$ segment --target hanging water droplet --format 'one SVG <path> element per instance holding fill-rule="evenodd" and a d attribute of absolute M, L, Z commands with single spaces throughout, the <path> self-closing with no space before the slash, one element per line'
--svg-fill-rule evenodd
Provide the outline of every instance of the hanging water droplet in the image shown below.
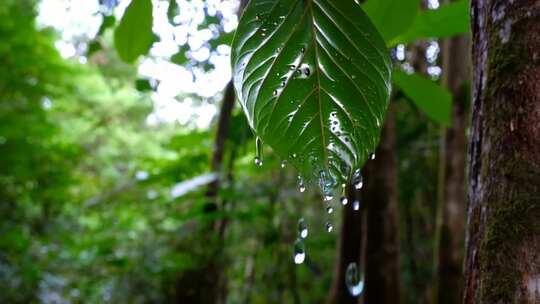
<path fill-rule="evenodd" d="M 344 196 L 340 198 L 340 201 L 343 206 L 347 205 L 348 203 L 348 198 Z"/>
<path fill-rule="evenodd" d="M 256 166 L 261 166 L 263 165 L 262 152 L 262 141 L 258 136 L 256 139 L 256 152 L 255 150 L 256 155 L 254 161 Z"/>
<path fill-rule="evenodd" d="M 287 162 L 288 161 L 285 160 L 281 161 L 280 167 L 283 168 L 285 168 L 287 163 Z"/>
<path fill-rule="evenodd" d="M 324 195 L 324 201 L 331 201 L 333 199 L 333 195 L 330 193 L 328 193 Z"/>
<path fill-rule="evenodd" d="M 331 223 L 327 222 L 325 226 L 326 227 L 326 231 L 328 232 L 332 232 L 333 230 L 333 225 Z"/>
<path fill-rule="evenodd" d="M 354 210 L 357 211 L 360 209 L 360 202 L 358 200 L 354 200 L 352 205 Z"/>
<path fill-rule="evenodd" d="M 297 264 L 301 264 L 304 262 L 306 254 L 305 253 L 305 249 L 303 241 L 301 239 L 297 239 L 294 244 L 294 263 Z"/>
<path fill-rule="evenodd" d="M 301 219 L 298 222 L 298 234 L 301 239 L 306 239 L 306 238 L 308 235 L 308 228 L 303 218 L 299 218 Z"/>
<path fill-rule="evenodd" d="M 275 98 L 278 94 L 278 90 L 274 90 L 273 93 L 273 95 Z"/>
<path fill-rule="evenodd" d="M 364 285 L 364 281 L 363 274 L 359 271 L 357 263 L 354 262 L 349 264 L 346 270 L 345 277 L 345 282 L 350 294 L 354 297 L 359 296 L 363 291 Z"/>
<path fill-rule="evenodd" d="M 353 177 L 352 181 L 355 188 L 356 189 L 358 190 L 362 188 L 363 186 L 363 178 L 360 170 L 356 170 L 353 176 Z"/>
<path fill-rule="evenodd" d="M 329 206 L 326 208 L 326 210 L 328 214 L 332 214 L 334 210 L 333 207 Z"/>
<path fill-rule="evenodd" d="M 261 18 L 260 14 L 257 14 L 255 18 L 257 19 L 255 20 L 260 20 Z"/>
<path fill-rule="evenodd" d="M 375 153 L 371 153 L 369 157 L 371 160 L 374 160 L 376 157 Z"/>
<path fill-rule="evenodd" d="M 295 159 L 297 156 L 296 152 L 295 154 L 294 152 L 291 156 L 291 158 Z"/>
<path fill-rule="evenodd" d="M 298 176 L 298 184 L 299 190 L 301 193 L 305 192 L 306 188 L 303 178 L 300 176 Z"/>
<path fill-rule="evenodd" d="M 301 50 L 302 53 L 305 53 L 306 50 L 305 47 L 302 47 Z"/>

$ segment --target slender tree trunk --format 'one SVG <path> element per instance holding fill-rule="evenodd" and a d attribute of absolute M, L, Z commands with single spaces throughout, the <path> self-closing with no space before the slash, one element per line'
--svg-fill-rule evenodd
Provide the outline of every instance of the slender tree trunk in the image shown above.
<path fill-rule="evenodd" d="M 349 204 L 343 209 L 343 220 L 338 243 L 338 257 L 334 274 L 333 284 L 328 302 L 332 304 L 359 303 L 358 298 L 351 297 L 345 283 L 345 275 L 348 265 L 353 262 L 359 263 L 361 272 L 365 270 L 365 295 L 366 303 L 399 303 L 399 248 L 397 224 L 397 164 L 395 152 L 395 125 L 394 108 L 391 104 L 383 129 L 380 143 L 376 152 L 376 158 L 368 163 L 365 169 L 365 188 L 362 194 L 362 202 L 360 210 L 354 211 L 352 202 L 358 198 L 358 194 L 352 187 L 348 187 L 348 194 Z"/>
<path fill-rule="evenodd" d="M 436 303 L 443 304 L 455 304 L 461 302 L 462 278 L 463 250 L 465 227 L 466 199 L 466 187 L 465 174 L 467 146 L 466 131 L 468 119 L 469 91 L 469 38 L 464 36 L 449 39 L 443 43 L 443 82 L 453 95 L 452 116 L 452 125 L 443 131 L 442 145 L 440 159 L 441 163 L 440 167 L 438 225 L 436 264 Z"/>
<path fill-rule="evenodd" d="M 470 156 L 470 194 L 468 212 L 467 249 L 465 265 L 464 303 L 540 303 L 540 2 L 536 0 L 472 0 L 473 50 L 474 69 L 472 126 Z"/>
<path fill-rule="evenodd" d="M 365 264 L 362 255 L 364 245 L 365 231 L 365 221 L 366 215 L 364 206 L 362 203 L 359 210 L 353 210 L 353 202 L 359 198 L 358 193 L 351 184 L 347 188 L 347 196 L 349 203 L 343 208 L 342 217 L 342 225 L 338 241 L 337 258 L 335 266 L 333 281 L 328 301 L 329 304 L 355 304 L 359 303 L 358 297 L 352 297 L 347 288 L 345 278 L 346 270 L 349 264 L 354 262 L 358 263 L 360 272 L 363 272 Z"/>
<path fill-rule="evenodd" d="M 224 262 L 222 258 L 223 241 L 226 222 L 226 219 L 214 221 L 209 225 L 201 228 L 199 240 L 205 243 L 215 250 L 207 260 L 207 264 L 203 265 L 199 268 L 184 272 L 178 277 L 176 284 L 176 303 L 192 303 L 209 304 L 224 303 L 226 295 L 226 284 L 223 266 Z M 224 158 L 232 111 L 234 107 L 235 97 L 234 89 L 231 82 L 226 87 L 221 107 L 216 132 L 213 154 L 210 164 L 210 168 L 213 172 L 217 172 L 219 176 L 214 182 L 209 185 L 206 194 L 207 204 L 205 207 L 205 213 L 212 213 L 218 210 L 223 209 L 225 202 L 219 202 L 218 197 L 221 179 L 223 175 Z"/>
<path fill-rule="evenodd" d="M 376 152 L 376 158 L 368 163 L 365 170 L 366 180 L 365 190 L 362 194 L 363 200 L 367 207 L 367 235 L 366 258 L 366 290 L 365 297 L 366 303 L 395 304 L 400 303 L 399 258 L 399 245 L 397 203 L 398 199 L 397 165 L 395 141 L 395 115 L 394 107 L 392 104 L 388 111 L 381 141 Z"/>

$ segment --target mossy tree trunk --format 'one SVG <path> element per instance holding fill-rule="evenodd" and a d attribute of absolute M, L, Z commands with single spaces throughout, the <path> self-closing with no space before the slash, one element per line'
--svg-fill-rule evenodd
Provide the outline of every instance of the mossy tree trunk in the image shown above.
<path fill-rule="evenodd" d="M 439 207 L 437 221 L 438 236 L 436 260 L 436 303 L 443 304 L 455 304 L 461 302 L 463 251 L 464 243 L 466 204 L 466 163 L 467 143 L 466 130 L 468 122 L 470 85 L 469 37 L 462 36 L 449 39 L 443 42 L 442 46 L 443 60 L 443 82 L 453 95 L 452 116 L 452 125 L 443 130 L 443 135 L 440 159 Z"/>
<path fill-rule="evenodd" d="M 465 269 L 464 303 L 540 303 L 540 2 L 536 0 L 472 0 L 473 58 L 474 63 L 472 128 L 470 154 L 470 197 L 468 211 L 467 247 Z"/>

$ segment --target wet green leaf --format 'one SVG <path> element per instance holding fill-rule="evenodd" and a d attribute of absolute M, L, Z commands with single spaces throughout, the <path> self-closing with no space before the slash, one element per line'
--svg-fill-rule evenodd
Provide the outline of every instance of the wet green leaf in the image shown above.
<path fill-rule="evenodd" d="M 114 43 L 120 57 L 124 62 L 132 63 L 141 55 L 147 54 L 156 38 L 152 31 L 152 5 L 151 0 L 133 0 L 127 8 L 114 34 Z"/>
<path fill-rule="evenodd" d="M 461 0 L 453 3 L 443 5 L 439 8 L 435 10 L 427 10 L 420 12 L 411 26 L 406 32 L 392 40 L 391 45 L 395 45 L 399 43 L 409 43 L 419 39 L 440 38 L 445 38 L 469 32 L 470 28 L 470 15 L 469 0 Z"/>
<path fill-rule="evenodd" d="M 420 0 L 369 0 L 361 6 L 370 18 L 383 37 L 386 42 L 390 41 L 399 35 L 404 33 L 413 23 L 420 8 Z"/>
<path fill-rule="evenodd" d="M 362 166 L 377 144 L 391 89 L 391 63 L 383 39 L 357 3 L 353 0 L 334 1 L 330 0 L 274 0 L 252 0 L 246 9 L 238 27 L 232 49 L 232 62 L 235 87 L 243 109 L 254 132 L 282 158 L 293 164 L 308 180 L 319 179 L 326 186 L 331 187 L 351 176 L 352 172 Z"/>
<path fill-rule="evenodd" d="M 451 111 L 452 97 L 446 88 L 429 79 L 423 77 L 417 74 L 407 74 L 396 69 L 393 73 L 393 81 L 403 92 L 409 98 L 431 119 L 443 125 L 451 125 Z"/>

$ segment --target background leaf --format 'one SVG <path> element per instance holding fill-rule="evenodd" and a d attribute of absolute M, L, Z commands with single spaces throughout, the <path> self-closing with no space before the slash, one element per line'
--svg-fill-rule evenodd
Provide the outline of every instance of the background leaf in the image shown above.
<path fill-rule="evenodd" d="M 391 90 L 391 64 L 383 39 L 355 0 L 335 1 L 320 0 L 304 1 L 271 1 L 253 0 L 247 7 L 239 25 L 233 45 L 232 62 L 236 90 L 250 125 L 261 139 L 272 147 L 281 158 L 290 161 L 307 179 L 319 179 L 323 185 L 330 187 L 350 176 L 353 170 L 360 168 L 376 146 Z"/>
<path fill-rule="evenodd" d="M 447 126 L 451 124 L 451 111 L 452 97 L 448 90 L 429 79 L 423 77 L 417 74 L 408 74 L 396 69 L 393 73 L 393 81 L 403 92 L 407 96 L 429 117 L 433 120 L 439 123 Z"/>
<path fill-rule="evenodd" d="M 147 54 L 155 40 L 155 36 L 152 31 L 152 5 L 151 0 L 133 0 L 127 8 L 115 32 L 114 39 L 115 46 L 121 59 L 129 63 L 133 62 L 141 55 Z"/>
<path fill-rule="evenodd" d="M 370 0 L 361 6 L 371 19 L 383 37 L 386 42 L 390 41 L 399 35 L 404 33 L 413 23 L 416 17 L 420 7 L 420 0 Z"/>
<path fill-rule="evenodd" d="M 449 4 L 441 5 L 441 7 L 436 10 L 427 10 L 420 12 L 412 25 L 407 32 L 393 40 L 391 45 L 395 45 L 401 43 L 409 43 L 419 39 L 440 38 L 444 38 L 469 32 L 470 26 L 469 0 L 462 0 L 457 2 L 453 2 Z"/>

